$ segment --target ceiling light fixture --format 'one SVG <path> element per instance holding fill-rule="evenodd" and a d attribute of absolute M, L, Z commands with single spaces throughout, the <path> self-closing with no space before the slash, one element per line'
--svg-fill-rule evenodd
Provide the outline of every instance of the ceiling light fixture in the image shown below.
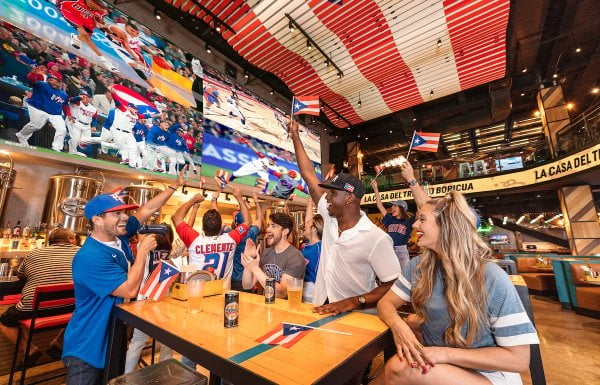
<path fill-rule="evenodd" d="M 432 90 L 431 89 L 430 94 L 431 97 L 434 96 L 434 90 Z"/>
<path fill-rule="evenodd" d="M 324 50 L 320 47 L 302 27 L 288 12 L 284 14 L 288 19 L 290 24 L 297 28 L 299 32 L 303 34 L 306 39 L 307 43 L 307 49 L 310 50 L 314 48 L 319 51 L 324 58 L 325 58 L 325 62 L 326 66 L 332 65 L 337 70 L 338 78 L 344 77 L 343 71 L 335 63 L 331 58 L 331 56 L 327 55 Z"/>
<path fill-rule="evenodd" d="M 249 77 L 249 75 L 247 71 L 245 69 L 244 74 L 244 76 L 247 80 Z"/>
<path fill-rule="evenodd" d="M 158 8 L 155 7 L 153 13 L 153 14 L 157 20 L 161 20 L 162 17 L 158 9 Z"/>
<path fill-rule="evenodd" d="M 221 33 L 222 30 L 220 24 L 216 23 L 214 24 L 216 25 L 215 30 L 219 33 Z"/>
<path fill-rule="evenodd" d="M 534 116 L 537 117 L 541 116 L 540 115 L 540 111 L 538 110 L 537 110 L 534 112 Z"/>
<path fill-rule="evenodd" d="M 205 45 L 205 49 L 208 54 L 211 54 L 211 49 L 209 44 L 207 42 Z"/>
<path fill-rule="evenodd" d="M 357 102 L 358 106 L 359 107 L 363 106 L 362 105 L 362 102 L 360 97 L 360 93 L 359 91 L 358 104 Z"/>
<path fill-rule="evenodd" d="M 324 65 L 325 63 L 325 67 L 329 67 L 330 63 L 329 60 L 325 60 Z"/>
<path fill-rule="evenodd" d="M 572 103 L 567 103 L 566 108 L 570 110 L 574 108 L 574 104 Z"/>
<path fill-rule="evenodd" d="M 591 93 L 596 94 L 598 94 L 600 92 L 600 88 L 596 87 L 594 87 L 591 91 Z"/>
<path fill-rule="evenodd" d="M 527 66 L 526 68 L 525 66 L 521 71 L 522 73 L 526 73 L 528 70 Z"/>
<path fill-rule="evenodd" d="M 295 31 L 295 27 L 292 21 L 289 21 L 289 25 L 288 25 L 290 32 L 294 33 Z"/>
<path fill-rule="evenodd" d="M 271 95 L 274 95 L 274 89 L 271 89 L 270 92 Z"/>
<path fill-rule="evenodd" d="M 520 95 L 521 97 L 525 96 L 525 94 L 523 91 Z"/>
<path fill-rule="evenodd" d="M 580 46 L 576 46 L 575 48 L 575 52 L 578 53 L 580 53 L 582 50 Z"/>
<path fill-rule="evenodd" d="M 558 74 L 556 71 L 553 75 L 553 78 L 556 78 L 554 79 L 558 78 Z"/>
<path fill-rule="evenodd" d="M 437 41 L 437 47 L 441 47 L 442 43 L 441 39 L 440 37 Z"/>

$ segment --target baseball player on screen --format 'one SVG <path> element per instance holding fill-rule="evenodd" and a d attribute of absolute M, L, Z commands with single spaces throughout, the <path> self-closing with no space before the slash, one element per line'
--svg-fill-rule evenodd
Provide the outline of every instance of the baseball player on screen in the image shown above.
<path fill-rule="evenodd" d="M 62 74 L 48 69 L 46 76 L 46 82 L 39 66 L 27 75 L 27 77 L 32 86 L 32 96 L 27 101 L 30 120 L 20 131 L 15 134 L 20 144 L 24 145 L 28 145 L 29 138 L 37 131 L 43 128 L 49 120 L 55 130 L 54 139 L 52 143 L 52 149 L 56 151 L 62 151 L 67 131 L 64 119 L 62 115 L 63 111 L 68 115 L 68 95 L 61 89 L 62 81 Z"/>
<path fill-rule="evenodd" d="M 87 156 L 78 150 L 77 149 L 81 140 L 85 141 L 86 139 L 91 137 L 92 127 L 96 126 L 98 115 L 96 107 L 92 105 L 90 96 L 87 92 L 82 90 L 79 95 L 69 99 L 69 106 L 70 113 L 67 118 L 66 123 L 69 133 L 70 139 L 68 143 L 69 145 L 69 153 L 83 156 Z"/>
<path fill-rule="evenodd" d="M 118 69 L 109 60 L 104 57 L 99 49 L 91 39 L 94 29 L 98 26 L 104 25 L 104 18 L 108 13 L 107 8 L 97 0 L 57 0 L 55 2 L 57 9 L 63 17 L 78 33 L 71 33 L 70 38 L 70 44 L 76 49 L 81 49 L 81 39 L 89 46 L 98 57 L 105 68 L 112 72 L 119 73 Z"/>

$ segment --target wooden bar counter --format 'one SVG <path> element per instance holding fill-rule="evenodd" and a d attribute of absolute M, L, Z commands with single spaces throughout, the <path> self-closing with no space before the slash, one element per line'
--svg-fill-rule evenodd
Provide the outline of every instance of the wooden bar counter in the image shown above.
<path fill-rule="evenodd" d="M 203 298 L 203 312 L 193 314 L 187 313 L 187 303 L 169 297 L 157 302 L 149 300 L 122 304 L 115 308 L 116 324 L 107 362 L 106 378 L 111 378 L 119 374 L 124 359 L 123 354 L 122 321 L 139 329 L 190 358 L 211 371 L 211 383 L 219 376 L 237 384 L 341 384 L 362 373 L 368 363 L 381 351 L 394 349 L 393 338 L 387 326 L 375 315 L 358 312 L 345 313 L 337 316 L 324 316 L 312 313 L 310 304 L 303 304 L 300 312 L 289 311 L 287 301 L 279 299 L 273 304 L 264 304 L 264 297 L 240 292 L 239 327 L 225 328 L 223 324 L 224 294 Z M 282 346 L 261 344 L 256 340 L 278 327 L 283 322 L 315 326 L 352 334 L 348 335 L 319 330 L 312 330 L 290 348 Z"/>

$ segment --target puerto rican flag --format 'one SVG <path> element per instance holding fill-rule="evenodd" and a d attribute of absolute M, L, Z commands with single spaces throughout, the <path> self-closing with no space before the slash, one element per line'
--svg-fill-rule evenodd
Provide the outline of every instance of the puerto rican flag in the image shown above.
<path fill-rule="evenodd" d="M 385 167 L 380 165 L 376 165 L 374 168 L 375 171 L 377 176 L 379 175 L 384 171 Z"/>
<path fill-rule="evenodd" d="M 165 296 L 172 283 L 176 280 L 179 274 L 179 270 L 174 266 L 166 262 L 161 260 L 158 267 L 154 269 L 143 288 L 139 291 L 141 295 L 148 299 L 154 299 L 152 300 L 157 301 Z"/>
<path fill-rule="evenodd" d="M 319 116 L 320 114 L 320 105 L 319 96 L 294 96 L 292 103 L 292 115 L 305 114 Z"/>
<path fill-rule="evenodd" d="M 148 118 L 155 114 L 159 112 L 152 102 L 151 102 L 141 95 L 127 87 L 122 85 L 116 84 L 112 86 L 112 93 L 115 100 L 125 106 L 130 103 L 137 105 L 138 113 Z"/>
<path fill-rule="evenodd" d="M 256 340 L 256 342 L 271 345 L 280 345 L 289 349 L 313 329 L 305 327 L 283 323 L 268 333 Z"/>
<path fill-rule="evenodd" d="M 335 167 L 333 164 L 330 169 L 326 175 L 324 179 L 322 179 L 322 182 L 333 178 L 335 174 Z"/>
<path fill-rule="evenodd" d="M 425 151 L 430 152 L 437 152 L 439 144 L 441 134 L 437 133 L 415 132 L 409 150 Z"/>

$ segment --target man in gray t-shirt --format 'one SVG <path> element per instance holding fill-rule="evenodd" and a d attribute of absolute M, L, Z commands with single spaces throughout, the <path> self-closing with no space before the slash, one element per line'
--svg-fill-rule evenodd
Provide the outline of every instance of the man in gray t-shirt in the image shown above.
<path fill-rule="evenodd" d="M 250 239 L 247 240 L 245 249 L 241 257 L 241 261 L 244 268 L 242 279 L 242 285 L 244 289 L 250 289 L 258 282 L 264 289 L 267 278 L 275 278 L 276 282 L 275 286 L 276 296 L 280 298 L 287 298 L 287 278 L 303 278 L 306 264 L 301 252 L 293 246 L 287 241 L 288 235 L 293 231 L 293 221 L 289 215 L 282 213 L 275 213 L 270 216 L 268 225 L 266 231 L 266 241 L 268 248 L 259 256 L 258 250 L 255 243 Z"/>

